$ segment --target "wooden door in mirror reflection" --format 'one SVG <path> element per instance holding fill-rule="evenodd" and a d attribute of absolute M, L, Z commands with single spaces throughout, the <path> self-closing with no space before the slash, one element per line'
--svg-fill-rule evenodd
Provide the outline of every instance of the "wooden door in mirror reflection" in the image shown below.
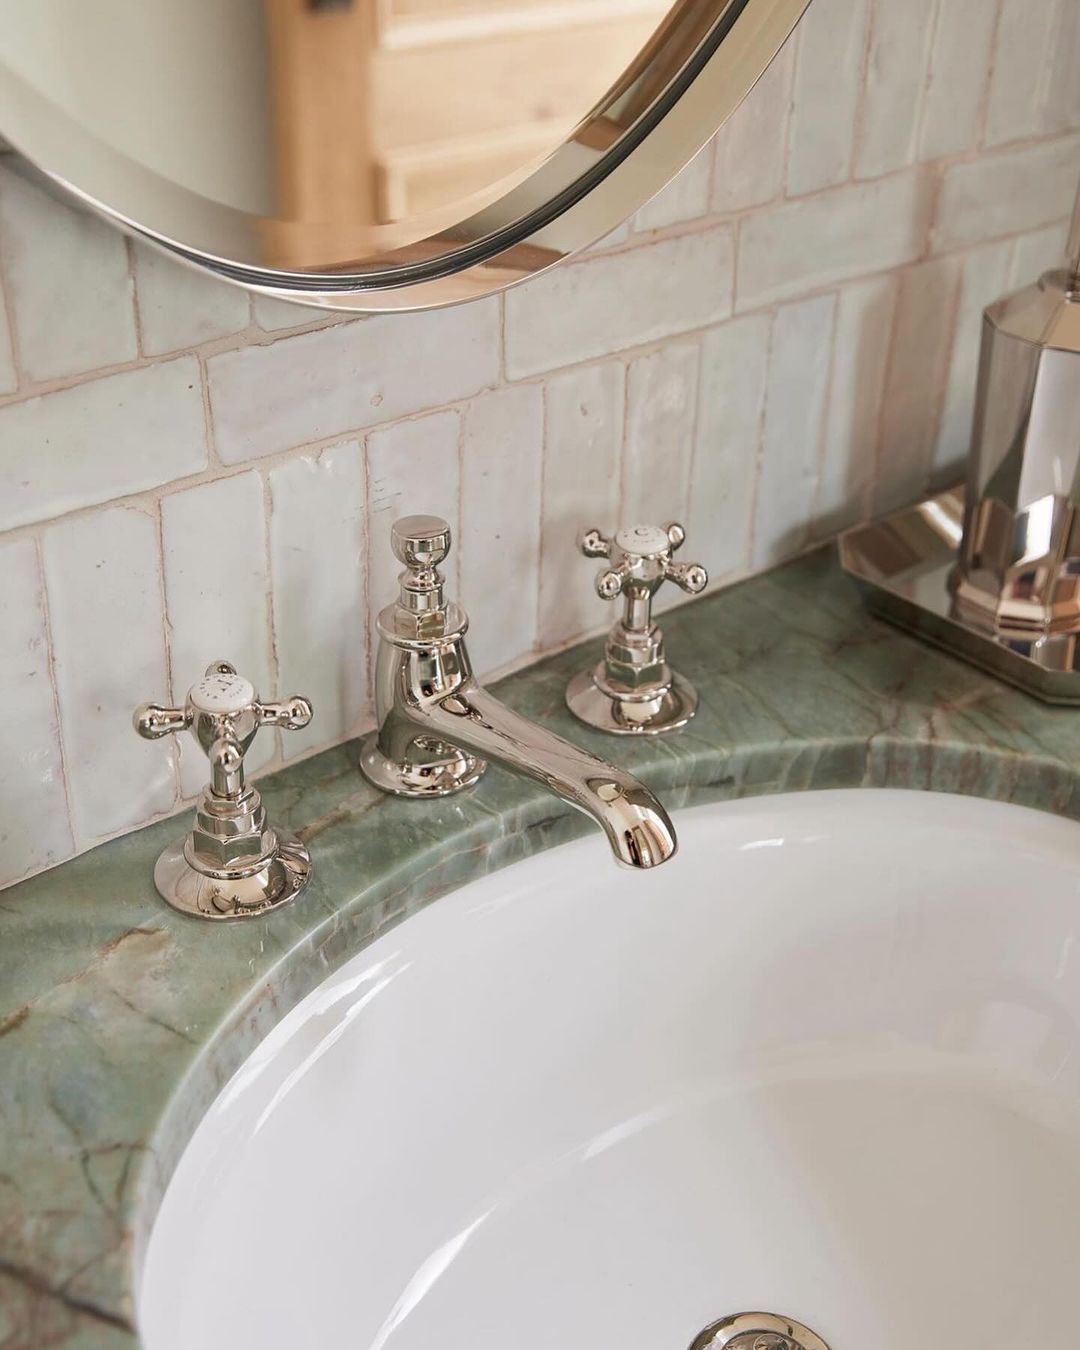
<path fill-rule="evenodd" d="M 362 257 L 377 228 L 379 248 L 404 248 L 430 234 L 441 213 L 458 218 L 508 190 L 558 147 L 637 58 L 672 6 L 672 0 L 265 0 L 280 222 L 266 222 L 267 245 L 280 267 L 338 267 Z"/>

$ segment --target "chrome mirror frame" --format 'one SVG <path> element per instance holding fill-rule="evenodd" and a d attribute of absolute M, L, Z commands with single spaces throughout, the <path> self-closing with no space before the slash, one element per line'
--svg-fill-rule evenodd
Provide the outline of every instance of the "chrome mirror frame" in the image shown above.
<path fill-rule="evenodd" d="M 655 194 L 690 161 L 746 96 L 791 32 L 810 0 L 681 0 L 630 71 L 552 156 L 495 202 L 465 220 L 407 248 L 362 258 L 351 267 L 325 271 L 284 271 L 257 264 L 260 219 L 206 199 L 138 165 L 86 131 L 42 95 L 0 65 L 0 133 L 38 175 L 122 229 L 191 264 L 260 294 L 317 307 L 358 313 L 437 308 L 491 294 L 539 274 L 608 234 Z"/>

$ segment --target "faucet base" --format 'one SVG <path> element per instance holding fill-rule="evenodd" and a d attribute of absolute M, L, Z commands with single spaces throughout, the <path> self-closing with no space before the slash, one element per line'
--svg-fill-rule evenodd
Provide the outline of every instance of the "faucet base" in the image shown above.
<path fill-rule="evenodd" d="M 631 694 L 610 692 L 603 684 L 604 663 L 595 668 L 581 672 L 570 681 L 566 693 L 566 701 L 570 710 L 579 720 L 608 733 L 619 735 L 656 735 L 682 728 L 695 714 L 698 696 L 691 684 L 680 675 L 673 673 L 669 684 L 644 688 Z"/>
<path fill-rule="evenodd" d="M 306 845 L 295 835 L 276 829 L 273 851 L 252 868 L 212 870 L 195 867 L 188 858 L 184 839 L 170 845 L 160 856 L 154 870 L 155 884 L 163 899 L 175 909 L 190 916 L 218 921 L 235 920 L 259 916 L 282 907 L 297 897 L 307 884 L 311 871 L 311 857 Z"/>
<path fill-rule="evenodd" d="M 391 759 L 380 749 L 378 733 L 374 732 L 363 740 L 359 761 L 361 770 L 370 783 L 382 791 L 396 795 L 417 798 L 443 797 L 470 787 L 478 781 L 487 767 L 487 762 L 458 748 L 430 738 L 418 737 L 411 745 L 412 757 L 404 762 Z"/>
<path fill-rule="evenodd" d="M 950 580 L 957 566 L 965 512 L 965 489 L 953 488 L 865 525 L 856 526 L 840 537 L 840 563 L 861 589 L 871 611 L 917 636 L 1050 704 L 1080 706 L 1080 631 L 1025 630 L 987 623 L 977 627 L 970 611 L 960 611 Z"/>

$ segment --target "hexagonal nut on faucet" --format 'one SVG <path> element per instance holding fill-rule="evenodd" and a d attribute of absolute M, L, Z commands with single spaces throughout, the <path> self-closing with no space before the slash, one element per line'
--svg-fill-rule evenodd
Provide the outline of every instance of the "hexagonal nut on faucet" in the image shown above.
<path fill-rule="evenodd" d="M 277 846 L 277 834 L 267 823 L 266 813 L 258 793 L 248 788 L 249 803 L 239 810 L 226 816 L 214 811 L 215 801 L 207 792 L 202 793 L 196 809 L 195 822 L 189 841 L 189 850 L 193 864 L 207 866 L 216 871 L 227 871 L 238 866 L 247 869 L 272 856 Z"/>

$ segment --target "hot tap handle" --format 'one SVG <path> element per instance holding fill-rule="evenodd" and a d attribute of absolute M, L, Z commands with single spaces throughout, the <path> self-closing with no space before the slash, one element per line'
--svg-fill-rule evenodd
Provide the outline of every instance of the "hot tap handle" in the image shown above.
<path fill-rule="evenodd" d="M 239 675 L 232 663 L 217 661 L 210 664 L 201 680 L 189 688 L 183 708 L 169 708 L 146 703 L 135 710 L 133 721 L 135 729 L 144 738 L 153 739 L 189 728 L 210 760 L 213 791 L 219 795 L 233 795 L 243 789 L 243 758 L 260 726 L 276 726 L 291 730 L 306 728 L 312 717 L 312 704 L 303 696 L 294 696 L 283 701 L 264 703 L 260 701 L 251 682 Z"/>
<path fill-rule="evenodd" d="M 634 625 L 639 626 L 648 619 L 647 605 L 664 580 L 670 580 L 688 593 L 695 594 L 703 590 L 708 581 L 707 572 L 699 563 L 675 563 L 671 556 L 685 541 L 685 530 L 677 521 L 661 526 L 645 524 L 621 529 L 610 539 L 593 527 L 584 532 L 579 543 L 584 556 L 607 558 L 612 565 L 599 572 L 596 581 L 596 592 L 604 599 L 613 599 L 622 594 L 635 605 Z"/>

